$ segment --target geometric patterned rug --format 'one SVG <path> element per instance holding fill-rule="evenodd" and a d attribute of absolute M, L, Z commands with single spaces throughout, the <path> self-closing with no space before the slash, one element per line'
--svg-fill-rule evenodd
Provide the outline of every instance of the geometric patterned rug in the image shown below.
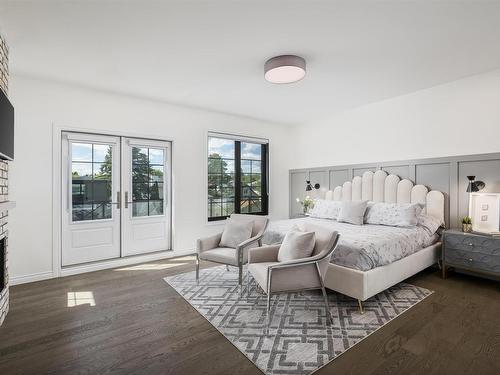
<path fill-rule="evenodd" d="M 326 325 L 326 316 L 323 298 L 320 291 L 309 291 L 277 294 L 272 296 L 271 305 L 271 317 L 267 336 L 266 297 L 256 286 L 252 280 L 248 298 L 245 289 L 241 297 L 237 283 L 237 269 L 232 267 L 228 271 L 224 265 L 200 270 L 200 282 L 196 283 L 194 271 L 164 278 L 166 282 L 171 286 L 265 374 L 310 374 L 334 359 L 342 353 L 387 323 L 431 294 L 429 290 L 408 284 L 401 283 L 375 296 L 364 302 L 364 314 L 360 314 L 356 300 L 328 290 L 328 296 L 334 324 L 330 326 Z"/>

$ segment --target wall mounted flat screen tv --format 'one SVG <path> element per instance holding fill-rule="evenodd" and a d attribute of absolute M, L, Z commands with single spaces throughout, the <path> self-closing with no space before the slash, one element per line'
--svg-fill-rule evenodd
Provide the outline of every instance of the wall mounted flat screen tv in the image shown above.
<path fill-rule="evenodd" d="M 12 105 L 6 95 L 0 89 L 0 159 L 13 160 L 14 156 L 14 109 Z"/>

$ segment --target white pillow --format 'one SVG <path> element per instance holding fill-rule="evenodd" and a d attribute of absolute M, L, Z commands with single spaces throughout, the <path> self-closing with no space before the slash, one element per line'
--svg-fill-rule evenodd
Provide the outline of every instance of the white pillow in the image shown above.
<path fill-rule="evenodd" d="M 391 226 L 406 227 L 416 226 L 418 221 L 418 217 L 423 209 L 422 205 L 417 203 L 413 204 L 409 203 L 393 203 L 377 202 L 368 207 L 365 218 L 365 222 L 368 224 L 375 224 Z"/>
<path fill-rule="evenodd" d="M 421 213 L 418 217 L 418 225 L 423 227 L 427 229 L 431 235 L 435 234 L 441 226 L 442 222 L 438 219 L 432 216 L 425 214 Z"/>
<path fill-rule="evenodd" d="M 310 217 L 317 218 L 322 218 L 336 220 L 340 211 L 341 203 L 340 201 L 333 201 L 321 199 L 316 199 L 314 206 L 310 212 Z"/>
<path fill-rule="evenodd" d="M 358 225 L 362 225 L 364 221 L 364 217 L 368 202 L 366 201 L 342 201 L 341 204 L 340 213 L 339 211 L 338 220 L 340 222 L 344 222 L 353 224 Z"/>
<path fill-rule="evenodd" d="M 252 237 L 251 236 L 253 227 L 253 221 L 243 220 L 237 220 L 230 218 L 227 221 L 223 231 L 219 246 L 222 247 L 236 248 L 238 245 Z"/>
<path fill-rule="evenodd" d="M 303 231 L 295 225 L 289 232 L 287 232 L 279 249 L 277 259 L 279 262 L 310 257 L 313 252 L 315 244 L 315 233 Z"/>

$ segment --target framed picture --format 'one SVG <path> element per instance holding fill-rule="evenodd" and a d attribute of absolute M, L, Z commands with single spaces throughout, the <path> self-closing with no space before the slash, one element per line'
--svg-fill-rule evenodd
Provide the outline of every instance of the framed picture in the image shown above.
<path fill-rule="evenodd" d="M 485 233 L 498 232 L 500 229 L 500 193 L 471 193 L 469 205 L 469 210 L 472 221 L 472 227 L 473 231 Z"/>

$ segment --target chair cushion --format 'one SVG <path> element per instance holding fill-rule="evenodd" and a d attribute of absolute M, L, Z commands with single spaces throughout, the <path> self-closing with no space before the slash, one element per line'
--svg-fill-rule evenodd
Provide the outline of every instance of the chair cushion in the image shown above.
<path fill-rule="evenodd" d="M 238 266 L 238 262 L 236 250 L 232 248 L 222 247 L 204 251 L 199 254 L 200 259 L 236 266 Z"/>
<path fill-rule="evenodd" d="M 238 220 L 231 218 L 229 218 L 226 223 L 225 228 L 224 228 L 219 246 L 222 247 L 236 248 L 240 244 L 245 241 L 251 238 L 253 226 L 253 221 L 245 220 Z"/>
<path fill-rule="evenodd" d="M 318 276 L 315 264 L 302 265 L 302 266 L 286 268 L 273 271 L 272 280 L 271 291 L 274 292 L 305 289 L 310 288 L 317 288 L 321 286 Z M 268 267 L 279 264 L 279 262 L 264 262 L 262 263 L 252 263 L 248 265 L 248 270 L 255 280 L 264 291 L 268 292 L 267 285 Z"/>
<path fill-rule="evenodd" d="M 295 225 L 285 236 L 279 250 L 277 260 L 280 262 L 310 257 L 313 251 L 315 243 L 315 233 L 303 231 Z"/>
<path fill-rule="evenodd" d="M 344 222 L 357 225 L 362 225 L 364 222 L 364 217 L 368 202 L 366 201 L 342 201 L 341 208 L 338 217 L 338 222 Z"/>
<path fill-rule="evenodd" d="M 261 263 L 252 263 L 248 265 L 248 270 L 255 280 L 260 286 L 263 290 L 267 292 L 267 281 L 268 267 L 274 265 L 279 264 L 279 262 L 263 262 Z"/>

